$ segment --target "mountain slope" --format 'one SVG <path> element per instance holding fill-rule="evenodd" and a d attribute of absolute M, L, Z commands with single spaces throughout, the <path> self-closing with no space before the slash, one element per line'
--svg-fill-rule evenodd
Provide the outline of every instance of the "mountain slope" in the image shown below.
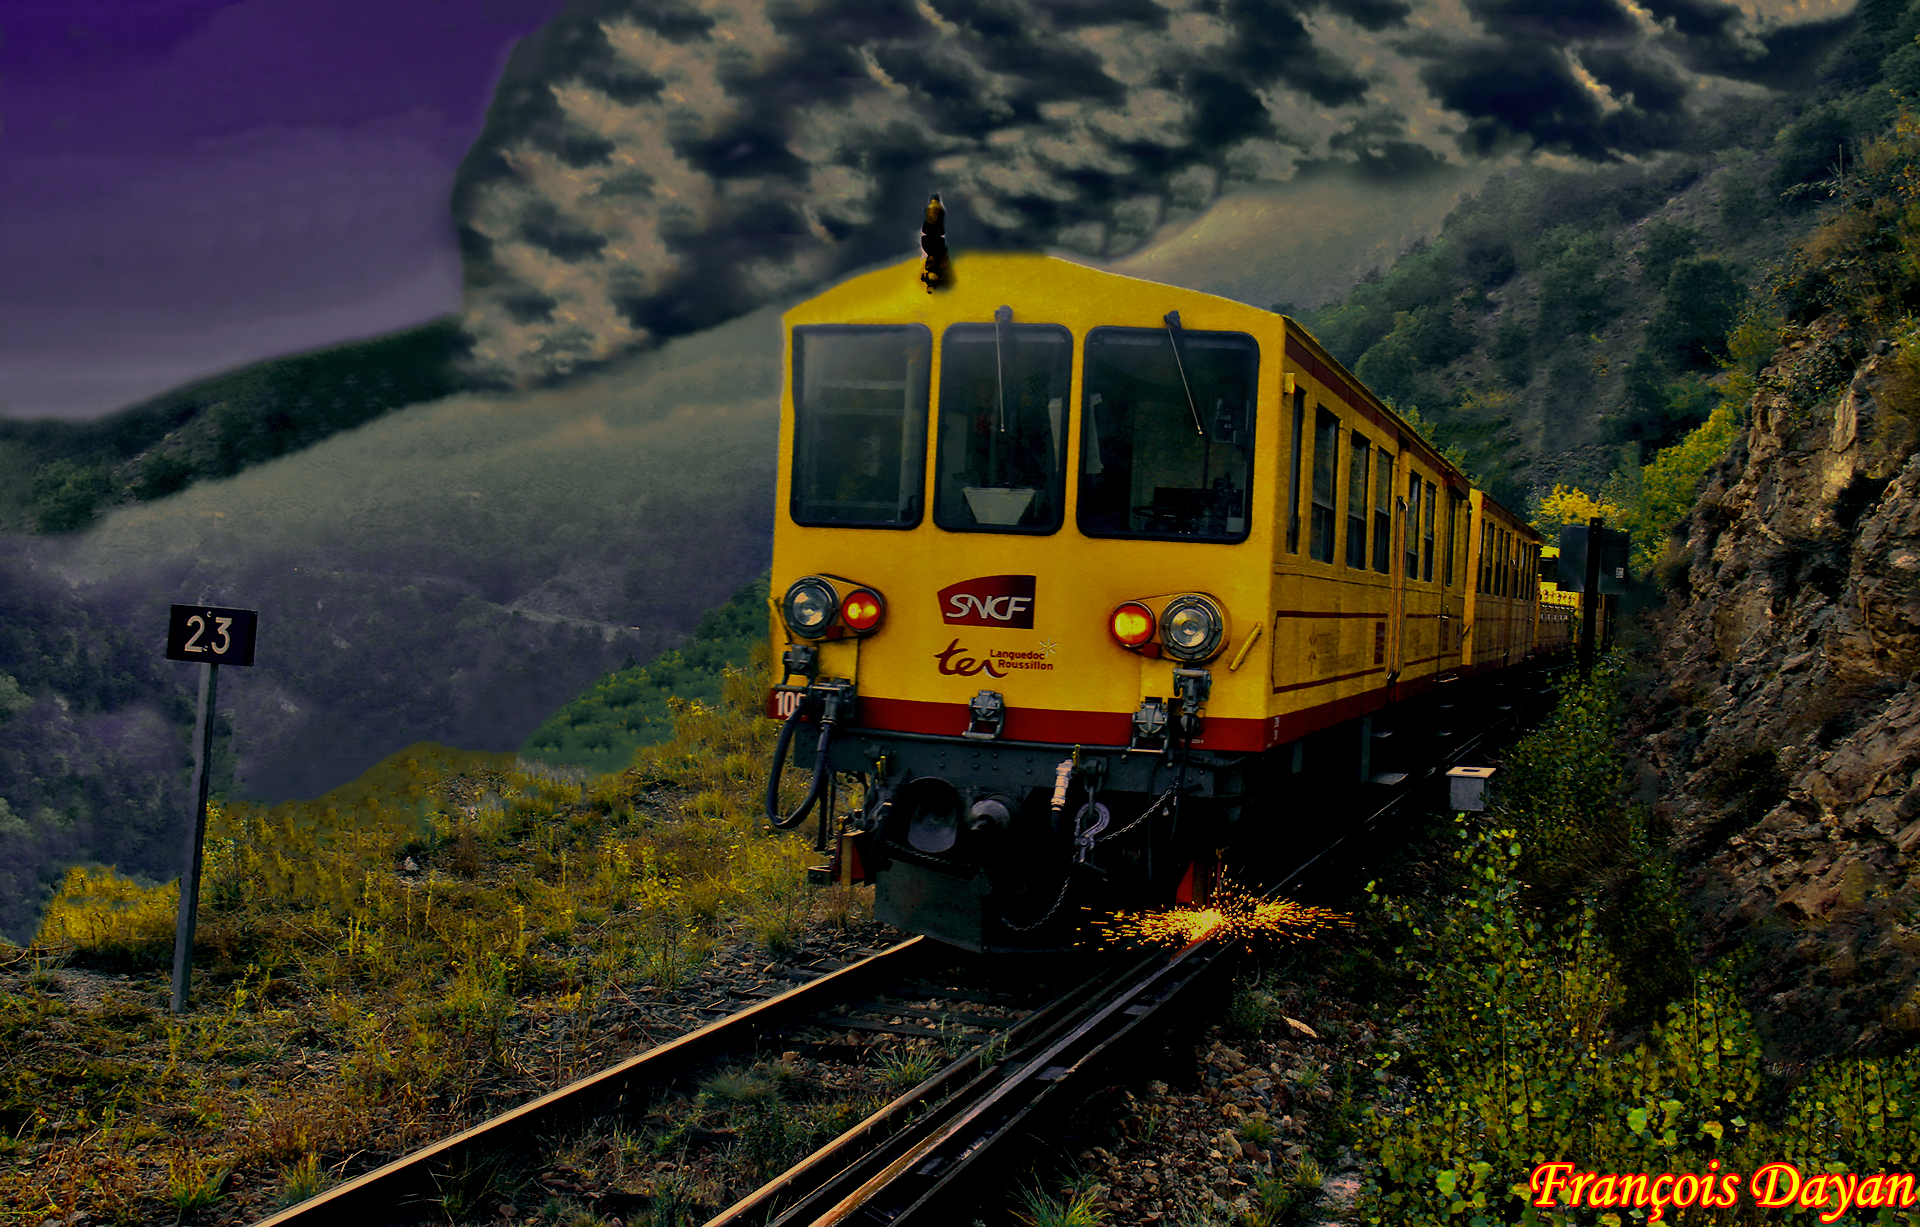
<path fill-rule="evenodd" d="M 316 796 L 405 745 L 426 739 L 473 750 L 513 751 L 551 714 L 628 658 L 644 661 L 684 641 L 700 617 L 766 568 L 770 546 L 779 354 L 776 307 L 540 393 L 465 394 L 405 408 L 307 449 L 157 501 L 110 511 L 88 532 L 65 538 L 0 538 L 0 566 L 27 579 L 9 589 L 9 626 L 41 629 L 0 636 L 1 706 L 12 712 L 0 734 L 0 792 L 14 821 L 0 819 L 0 859 L 19 880 L 10 898 L 32 899 L 71 862 L 97 860 L 161 879 L 177 874 L 196 667 L 161 660 L 168 604 L 205 602 L 260 610 L 256 665 L 223 670 L 220 690 L 236 794 L 260 800 Z M 116 663 L 99 685 L 62 662 L 105 654 Z"/>

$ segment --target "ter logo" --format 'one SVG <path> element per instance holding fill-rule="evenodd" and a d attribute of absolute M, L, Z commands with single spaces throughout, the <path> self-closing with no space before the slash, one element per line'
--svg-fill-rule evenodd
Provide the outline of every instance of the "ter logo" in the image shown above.
<path fill-rule="evenodd" d="M 1035 576 L 1001 575 L 970 579 L 944 588 L 938 593 L 944 622 L 949 624 L 1028 629 L 1034 626 Z"/>

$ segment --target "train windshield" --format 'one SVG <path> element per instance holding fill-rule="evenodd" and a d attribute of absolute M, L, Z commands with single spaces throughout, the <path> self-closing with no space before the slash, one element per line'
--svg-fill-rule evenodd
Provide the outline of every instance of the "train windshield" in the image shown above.
<path fill-rule="evenodd" d="M 1248 536 L 1258 346 L 1247 334 L 1185 330 L 1172 325 L 1166 329 L 1096 328 L 1087 335 L 1083 397 L 1082 473 L 1076 519 L 1081 530 L 1091 536 L 1238 542 Z"/>
<path fill-rule="evenodd" d="M 1066 419 L 1071 363 L 1071 333 L 1057 325 L 1016 324 L 1007 321 L 996 324 L 957 324 L 943 334 L 938 428 L 935 521 L 942 528 L 963 531 L 1052 533 L 1063 519 Z"/>
<path fill-rule="evenodd" d="M 931 332 L 923 325 L 887 326 L 824 325 L 795 327 L 792 352 L 794 432 L 790 514 L 796 524 L 904 528 L 920 523 L 924 489 L 924 442 L 930 379 Z"/>

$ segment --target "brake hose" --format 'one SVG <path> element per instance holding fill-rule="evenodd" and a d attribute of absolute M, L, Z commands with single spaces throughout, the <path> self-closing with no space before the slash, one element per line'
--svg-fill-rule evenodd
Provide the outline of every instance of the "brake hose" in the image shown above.
<path fill-rule="evenodd" d="M 798 704 L 783 724 L 776 745 L 768 781 L 765 804 L 765 817 L 774 829 L 787 830 L 798 826 L 805 821 L 824 792 L 828 777 L 828 750 L 837 704 L 830 699 L 824 707 L 813 775 L 807 796 L 796 811 L 783 819 L 779 814 L 779 786 L 793 734 L 806 705 Z"/>

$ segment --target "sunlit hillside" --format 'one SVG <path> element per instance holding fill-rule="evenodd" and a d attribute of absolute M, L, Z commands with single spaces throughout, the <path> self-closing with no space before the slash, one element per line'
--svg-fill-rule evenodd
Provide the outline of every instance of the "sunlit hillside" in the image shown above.
<path fill-rule="evenodd" d="M 552 711 L 609 668 L 679 642 L 698 618 L 765 565 L 771 504 L 777 356 L 776 311 L 769 309 L 559 388 L 529 393 L 461 395 L 407 408 L 298 453 L 156 503 L 117 510 L 50 559 L 59 571 L 109 602 L 131 627 L 161 630 L 167 603 L 201 601 L 261 610 L 257 666 L 225 671 L 222 707 L 233 711 L 239 785 L 259 797 L 310 796 L 355 775 L 396 746 L 426 737 L 478 749 L 510 749 Z"/>
<path fill-rule="evenodd" d="M 203 602 L 260 611 L 256 664 L 221 669 L 216 789 L 263 802 L 315 796 L 353 778 L 400 747 L 426 740 L 477 751 L 514 751 L 546 719 L 611 671 L 683 644 L 701 616 L 767 567 L 776 415 L 777 309 L 772 308 L 552 390 L 464 395 L 403 408 L 302 451 L 150 503 L 115 509 L 81 535 L 0 539 L 6 618 L 0 628 L 0 695 L 7 697 L 0 743 L 0 861 L 12 886 L 0 904 L 0 931 L 24 937 L 48 892 L 73 863 L 115 863 L 122 873 L 164 880 L 177 874 L 191 711 L 200 667 L 162 660 L 169 604 Z"/>

